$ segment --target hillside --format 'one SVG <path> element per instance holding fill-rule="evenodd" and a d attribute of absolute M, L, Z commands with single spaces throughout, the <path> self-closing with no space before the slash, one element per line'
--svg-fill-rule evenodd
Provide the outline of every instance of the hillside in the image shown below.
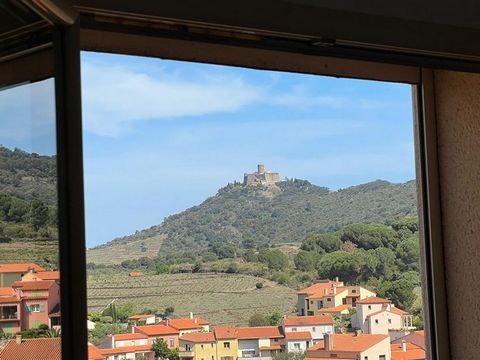
<path fill-rule="evenodd" d="M 159 246 L 152 246 L 152 238 L 156 237 L 162 241 L 159 256 L 165 256 L 178 252 L 188 252 L 199 253 L 217 244 L 231 243 L 236 245 L 245 240 L 252 240 L 257 244 L 299 243 L 309 234 L 335 231 L 350 223 L 383 223 L 398 217 L 416 214 L 416 198 L 415 181 L 410 181 L 403 184 L 395 184 L 380 180 L 335 191 L 314 185 L 304 180 L 291 180 L 282 182 L 277 186 L 246 187 L 239 184 L 230 184 L 220 189 L 216 195 L 209 198 L 199 205 L 167 218 L 159 225 L 137 232 L 133 235 L 119 238 L 88 252 L 89 262 L 102 263 L 107 251 L 110 259 L 126 260 L 122 255 L 126 248 L 138 247 L 143 256 L 156 257 Z"/>
<path fill-rule="evenodd" d="M 56 176 L 56 156 L 44 156 L 33 153 L 28 153 L 22 150 L 18 149 L 11 150 L 0 145 L 0 193 L 5 193 L 11 195 L 20 199 L 29 201 L 35 199 L 39 200 L 48 205 L 54 205 L 57 203 Z"/>
<path fill-rule="evenodd" d="M 36 154 L 31 154 L 18 149 L 13 150 L 0 146 L 0 241 L 1 245 L 0 262 L 35 262 L 48 268 L 56 268 L 58 260 L 58 242 L 57 237 L 56 158 L 52 156 L 44 156 Z"/>

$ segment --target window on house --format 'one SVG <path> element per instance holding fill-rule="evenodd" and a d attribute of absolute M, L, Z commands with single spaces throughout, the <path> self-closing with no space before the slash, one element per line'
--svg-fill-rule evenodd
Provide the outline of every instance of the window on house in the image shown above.
<path fill-rule="evenodd" d="M 388 323 L 391 324 L 392 322 L 392 320 L 390 319 L 388 319 Z"/>
<path fill-rule="evenodd" d="M 365 355 L 364 360 L 368 360 L 368 356 L 366 356 Z"/>
<path fill-rule="evenodd" d="M 244 358 L 248 358 L 255 357 L 256 353 L 255 350 L 243 350 L 242 353 L 242 357 Z"/>
<path fill-rule="evenodd" d="M 312 332 L 316 332 L 316 327 L 314 327 L 316 326 L 312 327 Z"/>
<path fill-rule="evenodd" d="M 368 310 L 371 310 L 372 309 L 371 305 L 368 305 Z"/>
<path fill-rule="evenodd" d="M 291 329 L 292 332 L 296 332 L 297 330 L 298 329 L 294 327 L 292 328 Z"/>
<path fill-rule="evenodd" d="M 356 289 L 352 289 L 352 293 L 356 293 L 358 291 Z M 367 358 L 368 358 L 368 357 L 367 356 Z"/>
<path fill-rule="evenodd" d="M 39 304 L 31 304 L 30 307 L 30 312 L 41 312 L 41 305 Z"/>
<path fill-rule="evenodd" d="M 230 349 L 230 342 L 224 342 L 224 348 L 226 349 Z"/>
<path fill-rule="evenodd" d="M 190 352 L 191 350 L 191 345 L 189 344 L 185 344 L 185 351 Z"/>
<path fill-rule="evenodd" d="M 294 349 L 296 350 L 300 350 L 301 348 L 301 344 L 299 343 L 294 343 Z"/>
<path fill-rule="evenodd" d="M 170 338 L 169 340 L 169 344 L 171 348 L 175 347 L 175 340 L 174 338 Z"/>
<path fill-rule="evenodd" d="M 379 358 L 379 360 L 386 360 L 386 355 L 380 355 Z"/>
<path fill-rule="evenodd" d="M 375 319 L 375 323 L 378 324 L 379 322 L 379 320 L 377 319 Z"/>
<path fill-rule="evenodd" d="M 202 350 L 204 347 L 204 345 L 202 343 L 201 346 Z"/>
<path fill-rule="evenodd" d="M 327 301 L 330 302 L 333 300 L 331 298 L 327 298 Z"/>

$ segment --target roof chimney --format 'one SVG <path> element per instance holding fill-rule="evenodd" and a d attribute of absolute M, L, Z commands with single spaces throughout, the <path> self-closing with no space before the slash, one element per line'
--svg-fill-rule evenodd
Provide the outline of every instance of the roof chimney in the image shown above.
<path fill-rule="evenodd" d="M 333 284 L 333 294 L 336 295 L 336 284 Z"/>
<path fill-rule="evenodd" d="M 16 335 L 16 344 L 18 344 L 18 345 L 22 343 L 22 335 L 18 334 L 20 335 Z"/>
<path fill-rule="evenodd" d="M 191 320 L 192 318 L 193 320 L 193 312 L 190 312 L 189 316 Z"/>
<path fill-rule="evenodd" d="M 355 336 L 358 336 L 362 334 L 362 330 L 355 330 Z"/>
<path fill-rule="evenodd" d="M 406 352 L 407 350 L 406 341 L 404 340 L 403 339 L 401 344 L 402 346 L 402 352 Z"/>
<path fill-rule="evenodd" d="M 332 351 L 333 349 L 333 334 L 324 334 L 324 345 L 325 351 Z"/>
<path fill-rule="evenodd" d="M 339 282 L 339 278 L 337 275 L 335 278 L 335 282 Z"/>
<path fill-rule="evenodd" d="M 324 295 L 327 295 L 328 293 L 328 289 L 325 288 L 324 291 Z"/>
<path fill-rule="evenodd" d="M 199 323 L 198 322 L 198 319 L 196 317 L 193 319 L 195 324 Z"/>

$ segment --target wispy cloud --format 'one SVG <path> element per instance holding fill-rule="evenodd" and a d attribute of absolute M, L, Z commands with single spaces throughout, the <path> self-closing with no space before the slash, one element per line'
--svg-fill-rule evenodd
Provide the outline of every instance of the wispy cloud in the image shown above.
<path fill-rule="evenodd" d="M 100 135 L 116 137 L 121 135 L 128 131 L 133 122 L 155 118 L 169 119 L 187 116 L 195 116 L 223 112 L 233 112 L 253 102 L 262 95 L 262 88 L 246 83 L 241 77 L 231 76 L 207 76 L 200 81 L 161 73 L 154 76 L 123 66 L 109 66 L 105 64 L 93 64 L 86 61 L 82 63 L 82 75 L 84 114 L 84 123 L 87 130 Z"/>

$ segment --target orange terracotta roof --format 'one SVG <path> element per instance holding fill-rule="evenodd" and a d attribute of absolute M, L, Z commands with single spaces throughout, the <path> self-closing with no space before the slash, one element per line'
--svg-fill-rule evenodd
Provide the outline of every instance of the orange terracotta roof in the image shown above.
<path fill-rule="evenodd" d="M 422 360 L 426 359 L 426 352 L 420 347 L 416 345 L 410 343 L 406 343 L 406 351 L 402 351 L 402 344 L 391 344 L 391 348 L 392 360 Z"/>
<path fill-rule="evenodd" d="M 138 320 L 147 319 L 156 316 L 153 314 L 143 314 L 139 315 L 134 315 L 127 318 L 130 320 Z"/>
<path fill-rule="evenodd" d="M 337 282 L 329 280 L 328 281 L 320 282 L 314 284 L 308 287 L 303 289 L 296 292 L 297 295 L 312 295 L 316 293 L 325 289 L 331 289 L 333 284 L 335 284 L 338 286 L 343 286 L 343 282 Z"/>
<path fill-rule="evenodd" d="M 323 308 L 319 310 L 318 311 L 322 313 L 338 313 L 346 310 L 347 309 L 351 308 L 351 306 L 347 304 L 343 304 L 336 307 L 330 308 Z"/>
<path fill-rule="evenodd" d="M 0 287 L 0 297 L 5 296 L 13 296 L 15 293 L 14 289 L 11 287 Z"/>
<path fill-rule="evenodd" d="M 299 332 L 286 332 L 285 334 L 285 338 L 288 340 L 311 340 L 312 338 L 312 336 L 310 332 L 308 331 L 303 331 Z"/>
<path fill-rule="evenodd" d="M 104 360 L 105 358 L 100 352 L 100 351 L 97 347 L 92 344 L 88 344 L 88 360 Z"/>
<path fill-rule="evenodd" d="M 403 310 L 396 307 L 392 306 L 390 311 L 393 313 L 400 315 L 408 315 L 409 313 Z"/>
<path fill-rule="evenodd" d="M 183 330 L 199 328 L 209 324 L 206 320 L 199 318 L 189 319 L 191 318 L 181 318 L 179 319 L 174 319 L 164 320 L 160 323 L 170 326 L 179 330 Z"/>
<path fill-rule="evenodd" d="M 275 326 L 263 326 L 259 327 L 237 327 L 237 339 L 250 339 L 271 338 L 283 338 L 283 335 L 279 327 Z"/>
<path fill-rule="evenodd" d="M 360 300 L 356 301 L 356 304 L 378 304 L 391 303 L 391 301 L 390 300 L 374 296 L 375 297 L 370 297 Z"/>
<path fill-rule="evenodd" d="M 214 330 L 215 336 L 218 339 L 232 339 L 237 337 L 238 333 L 237 328 L 233 326 L 216 326 Z"/>
<path fill-rule="evenodd" d="M 146 337 L 144 334 L 138 333 L 127 333 L 125 334 L 114 334 L 113 336 L 115 341 L 138 340 L 136 339 L 146 339 Z"/>
<path fill-rule="evenodd" d="M 424 332 L 423 330 L 419 330 L 408 334 L 404 336 L 393 341 L 392 340 L 392 344 L 401 344 L 403 340 L 407 342 L 407 343 L 411 343 L 417 346 L 418 346 L 424 350 L 426 349 Z"/>
<path fill-rule="evenodd" d="M 333 287 L 329 288 L 325 288 L 318 291 L 312 294 L 309 294 L 309 298 L 314 298 L 332 297 L 341 294 L 344 292 L 348 291 L 348 287 L 343 287 L 337 286 L 334 292 Z"/>
<path fill-rule="evenodd" d="M 36 291 L 47 290 L 56 282 L 52 281 L 45 281 L 41 280 L 43 281 L 18 281 L 12 284 L 13 289 L 14 288 L 21 288 L 23 292 L 24 291 Z"/>
<path fill-rule="evenodd" d="M 259 350 L 263 351 L 280 350 L 282 349 L 282 346 L 278 344 L 278 345 L 265 346 L 261 346 L 260 345 Z"/>
<path fill-rule="evenodd" d="M 360 294 L 351 294 L 346 296 L 348 298 L 356 298 L 360 297 Z"/>
<path fill-rule="evenodd" d="M 20 301 L 20 299 L 16 297 L 10 296 L 8 297 L 0 297 L 0 304 L 15 303 L 21 302 Z"/>
<path fill-rule="evenodd" d="M 344 357 L 340 358 L 333 358 L 329 356 L 327 357 L 307 357 L 303 359 L 305 360 L 333 360 L 331 359 L 340 360 L 348 360 L 357 359 L 356 355 L 352 355 L 352 357 L 347 357 L 349 358 Z"/>
<path fill-rule="evenodd" d="M 421 336 L 425 336 L 425 334 L 424 330 L 417 330 L 419 331 L 414 331 L 414 333 Z"/>
<path fill-rule="evenodd" d="M 35 275 L 43 280 L 60 280 L 60 272 L 58 271 L 39 271 L 41 272 L 37 272 Z"/>
<path fill-rule="evenodd" d="M 105 356 L 111 355 L 122 354 L 132 353 L 139 352 L 146 352 L 151 351 L 152 346 L 150 345 L 138 345 L 136 346 L 132 346 L 115 348 L 107 349 L 99 349 L 100 353 Z"/>
<path fill-rule="evenodd" d="M 288 317 L 281 322 L 286 326 L 298 326 L 306 325 L 329 324 L 333 324 L 334 322 L 332 316 L 328 315 L 317 315 L 313 316 L 294 316 Z"/>
<path fill-rule="evenodd" d="M 174 334 L 178 334 L 178 330 L 169 326 L 163 325 L 147 325 L 143 326 L 138 326 L 134 327 L 136 333 L 137 331 L 145 334 L 149 336 L 166 335 Z"/>
<path fill-rule="evenodd" d="M 0 359 L 17 360 L 61 360 L 61 338 L 39 338 L 37 339 L 23 339 L 21 343 L 17 345 L 16 340 L 9 340 L 4 349 L 0 353 Z"/>
<path fill-rule="evenodd" d="M 191 333 L 187 333 L 180 337 L 180 340 L 183 340 L 198 343 L 210 342 L 214 342 L 215 341 L 215 337 L 213 332 L 207 332 L 203 333 L 199 332 L 195 332 Z"/>
<path fill-rule="evenodd" d="M 356 352 L 362 352 L 377 344 L 385 339 L 389 338 L 389 335 L 380 335 L 362 334 L 358 335 L 350 334 L 332 334 L 333 340 L 333 351 Z M 322 340 L 307 350 L 311 351 L 325 351 L 324 341 Z"/>
<path fill-rule="evenodd" d="M 13 263 L 11 264 L 0 264 L 0 273 L 25 273 L 29 271 L 30 269 L 36 271 L 36 272 L 45 271 L 45 269 L 34 263 Z"/>

